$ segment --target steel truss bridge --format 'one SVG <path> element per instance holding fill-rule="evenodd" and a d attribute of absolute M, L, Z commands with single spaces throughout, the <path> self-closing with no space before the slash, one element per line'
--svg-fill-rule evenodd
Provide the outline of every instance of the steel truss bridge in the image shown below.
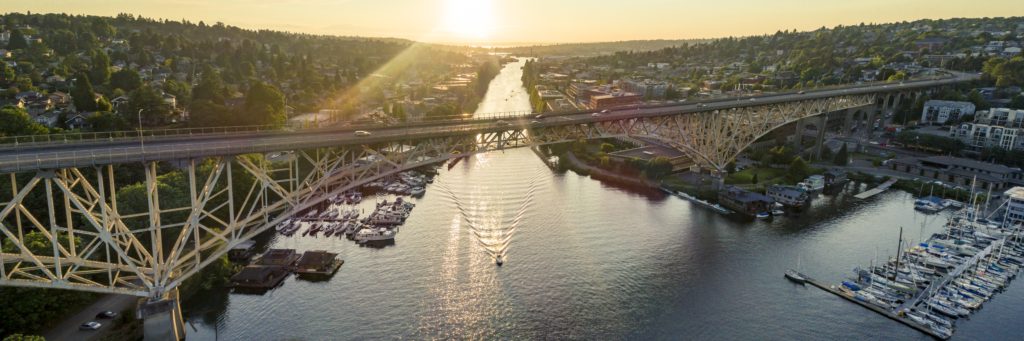
<path fill-rule="evenodd" d="M 598 115 L 588 112 L 553 115 L 540 119 L 525 115 L 500 119 L 430 122 L 415 125 L 375 127 L 371 136 L 356 137 L 349 128 L 166 136 L 145 139 L 116 137 L 0 145 L 0 241 L 0 285 L 66 289 L 140 296 L 155 302 L 175 298 L 175 288 L 236 245 L 254 237 L 292 216 L 344 191 L 405 170 L 483 152 L 601 138 L 642 137 L 657 139 L 684 152 L 697 164 L 710 170 L 721 170 L 751 143 L 782 125 L 840 112 L 847 133 L 859 110 L 868 121 L 903 98 L 911 98 L 926 90 L 974 78 L 962 76 L 898 84 L 851 87 L 729 100 L 621 109 Z M 142 171 L 146 180 L 123 198 L 125 183 L 118 183 L 118 172 Z M 174 175 L 187 200 L 161 201 L 170 190 L 162 179 Z"/>

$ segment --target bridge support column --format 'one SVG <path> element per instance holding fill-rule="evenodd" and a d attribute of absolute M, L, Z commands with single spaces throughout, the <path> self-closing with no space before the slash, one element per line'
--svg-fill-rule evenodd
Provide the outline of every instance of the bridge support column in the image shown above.
<path fill-rule="evenodd" d="M 798 155 L 802 154 L 803 149 L 802 142 L 803 135 L 805 128 L 806 124 L 806 120 L 803 118 L 796 120 L 796 127 L 794 137 L 791 143 L 792 148 L 796 151 Z"/>
<path fill-rule="evenodd" d="M 819 115 L 817 119 L 818 120 L 817 125 L 818 128 L 816 137 L 815 142 L 813 160 L 820 160 L 825 139 L 827 130 L 828 117 L 828 113 L 824 113 Z"/>
<path fill-rule="evenodd" d="M 175 289 L 158 299 L 151 299 L 140 304 L 137 310 L 137 318 L 143 319 L 143 332 L 145 340 L 177 341 L 185 339 L 185 328 L 180 305 L 179 291 Z"/>
<path fill-rule="evenodd" d="M 851 108 L 846 110 L 846 111 L 843 115 L 842 131 L 840 135 L 845 137 L 850 135 L 851 130 L 854 119 L 856 112 L 855 108 Z"/>

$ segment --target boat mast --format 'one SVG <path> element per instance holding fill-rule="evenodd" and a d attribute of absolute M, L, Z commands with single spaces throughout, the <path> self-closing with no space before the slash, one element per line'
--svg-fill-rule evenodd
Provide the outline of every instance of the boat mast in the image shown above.
<path fill-rule="evenodd" d="M 895 282 L 899 270 L 900 257 L 900 253 L 902 245 L 902 238 L 903 228 L 901 225 L 900 230 L 897 251 L 895 267 L 892 280 Z"/>

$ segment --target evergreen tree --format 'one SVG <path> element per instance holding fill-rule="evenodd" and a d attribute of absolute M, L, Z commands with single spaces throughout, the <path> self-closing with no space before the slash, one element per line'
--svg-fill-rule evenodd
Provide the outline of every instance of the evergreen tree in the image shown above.
<path fill-rule="evenodd" d="M 138 88 L 143 84 L 140 76 L 136 71 L 129 69 L 123 69 L 115 72 L 111 75 L 110 84 L 113 89 L 121 89 L 126 92 L 130 92 Z"/>
<path fill-rule="evenodd" d="M 96 84 L 101 85 L 108 83 L 110 80 L 111 75 L 110 68 L 110 58 L 104 51 L 100 49 L 93 50 L 92 59 L 92 63 L 89 75 L 90 75 L 90 80 Z"/>
<path fill-rule="evenodd" d="M 14 50 L 23 49 L 28 47 L 28 43 L 26 38 L 20 30 L 14 28 L 11 33 L 7 47 L 8 50 Z"/>
<path fill-rule="evenodd" d="M 89 76 L 81 72 L 76 78 L 70 94 L 77 111 L 81 112 L 96 111 L 96 103 L 95 94 Z"/>
<path fill-rule="evenodd" d="M 753 184 L 757 184 L 759 179 L 758 178 L 758 174 L 755 172 L 752 177 L 751 183 Z"/>

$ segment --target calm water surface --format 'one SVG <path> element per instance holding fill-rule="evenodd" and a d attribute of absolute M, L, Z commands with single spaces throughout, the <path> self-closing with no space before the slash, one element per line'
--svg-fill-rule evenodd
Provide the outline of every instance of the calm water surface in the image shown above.
<path fill-rule="evenodd" d="M 795 286 L 781 277 L 800 257 L 804 273 L 835 283 L 847 277 L 854 267 L 894 253 L 900 226 L 908 239 L 919 240 L 940 229 L 944 217 L 915 214 L 910 194 L 893 191 L 865 201 L 852 198 L 861 188 L 851 184 L 845 192 L 816 198 L 813 207 L 798 216 L 752 222 L 724 217 L 674 197 L 622 188 L 577 175 L 551 171 L 527 148 L 478 155 L 440 174 L 421 199 L 393 245 L 382 249 L 361 247 L 345 239 L 272 236 L 270 246 L 301 250 L 336 250 L 346 262 L 333 280 L 313 283 L 289 277 L 282 287 L 261 296 L 214 292 L 194 297 L 184 303 L 190 327 L 188 337 L 196 340 L 335 339 L 744 339 L 929 339 L 922 334 L 813 287 Z M 1024 329 L 1019 322 L 1024 308 L 1024 287 L 1018 281 L 957 328 L 956 340 L 1024 339 Z M 521 63 L 508 64 L 493 84 L 480 112 L 529 110 L 529 102 L 519 82 Z M 505 266 L 496 267 L 492 257 L 505 254 Z M 362 204 L 373 205 L 374 197 Z"/>

